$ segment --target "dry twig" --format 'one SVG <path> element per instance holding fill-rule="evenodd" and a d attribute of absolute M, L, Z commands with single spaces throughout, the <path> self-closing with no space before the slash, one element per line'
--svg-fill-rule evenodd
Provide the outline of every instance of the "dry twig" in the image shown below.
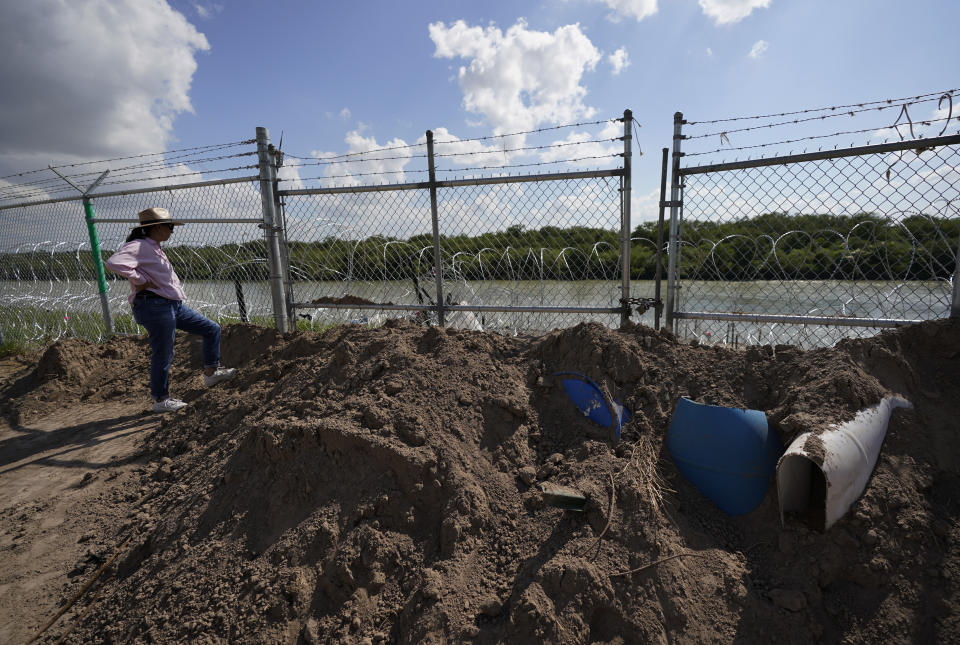
<path fill-rule="evenodd" d="M 60 618 L 63 614 L 67 612 L 80 597 L 100 575 L 115 559 L 129 543 L 132 539 L 132 534 L 97 570 L 93 575 L 60 610 L 57 614 L 50 619 L 27 643 L 28 645 L 36 640 Z"/>
<path fill-rule="evenodd" d="M 599 555 L 602 539 L 610 527 L 615 503 L 615 485 L 613 476 L 608 473 L 611 489 L 607 518 L 605 526 L 596 539 L 596 552 L 590 560 L 595 560 Z"/>
<path fill-rule="evenodd" d="M 673 559 L 685 556 L 700 557 L 705 557 L 707 555 L 690 551 L 672 555 L 656 561 L 627 571 L 612 574 L 608 577 L 614 577 L 628 575 L 642 571 Z"/>
<path fill-rule="evenodd" d="M 83 620 L 90 612 L 96 604 L 96 603 L 103 588 L 102 586 L 96 591 L 95 591 L 88 605 L 74 620 L 69 627 L 60 637 L 55 643 L 54 645 L 61 645 L 67 637 Z M 104 581 L 104 583 L 110 580 L 109 575 Z"/>

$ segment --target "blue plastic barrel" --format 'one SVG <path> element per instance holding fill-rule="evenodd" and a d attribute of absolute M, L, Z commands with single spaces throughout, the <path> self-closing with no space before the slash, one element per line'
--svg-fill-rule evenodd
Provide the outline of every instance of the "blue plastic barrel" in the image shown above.
<path fill-rule="evenodd" d="M 703 494 L 722 510 L 731 515 L 745 514 L 756 508 L 763 500 L 776 473 L 776 464 L 784 449 L 776 432 L 769 430 L 765 414 L 760 411 L 700 404 L 682 397 L 677 403 L 668 433 L 668 449 L 679 471 Z"/>
<path fill-rule="evenodd" d="M 630 417 L 630 413 L 625 407 L 615 400 L 608 400 L 600 386 L 587 376 L 576 372 L 557 372 L 553 375 L 560 378 L 564 389 L 568 396 L 584 415 L 602 427 L 607 428 L 613 441 L 619 441 L 622 427 L 627 423 Z"/>

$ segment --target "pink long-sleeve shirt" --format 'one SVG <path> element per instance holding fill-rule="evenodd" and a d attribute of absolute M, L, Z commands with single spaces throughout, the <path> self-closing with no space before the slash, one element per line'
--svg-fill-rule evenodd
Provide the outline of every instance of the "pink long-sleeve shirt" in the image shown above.
<path fill-rule="evenodd" d="M 149 282 L 155 285 L 149 290 L 163 297 L 174 300 L 186 300 L 186 295 L 172 265 L 157 242 L 149 237 L 127 242 L 105 262 L 105 266 L 111 271 L 125 278 L 130 282 L 131 290 L 128 300 L 132 304 L 137 293 L 136 287 Z"/>

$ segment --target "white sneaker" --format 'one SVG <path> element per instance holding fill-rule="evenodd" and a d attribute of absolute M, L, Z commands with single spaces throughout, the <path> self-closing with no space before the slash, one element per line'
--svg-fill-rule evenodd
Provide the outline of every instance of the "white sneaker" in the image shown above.
<path fill-rule="evenodd" d="M 158 401 L 153 404 L 153 412 L 173 412 L 181 409 L 187 406 L 186 402 L 173 398 L 169 398 L 163 401 Z"/>
<path fill-rule="evenodd" d="M 222 368 L 218 367 L 212 375 L 208 375 L 204 374 L 203 379 L 205 386 L 210 387 L 222 381 L 228 380 L 232 378 L 236 375 L 236 368 Z"/>

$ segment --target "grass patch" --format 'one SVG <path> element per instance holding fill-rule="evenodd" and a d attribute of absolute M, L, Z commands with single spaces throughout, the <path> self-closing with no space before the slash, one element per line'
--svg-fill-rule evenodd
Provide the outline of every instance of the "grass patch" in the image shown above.
<path fill-rule="evenodd" d="M 107 338 L 102 313 L 80 312 L 59 309 L 51 310 L 38 307 L 13 307 L 0 310 L 0 358 L 43 348 L 62 338 L 81 338 L 95 342 L 104 342 Z M 116 313 L 113 319 L 115 335 L 144 335 L 147 331 L 136 323 L 131 313 Z M 340 321 L 313 322 L 299 317 L 291 326 L 291 331 L 323 333 L 332 328 L 351 323 Z M 273 315 L 250 316 L 249 324 L 267 328 L 276 328 Z M 223 326 L 242 324 L 236 316 L 218 316 L 211 319 Z M 365 328 L 379 327 L 382 323 L 362 323 Z"/>

